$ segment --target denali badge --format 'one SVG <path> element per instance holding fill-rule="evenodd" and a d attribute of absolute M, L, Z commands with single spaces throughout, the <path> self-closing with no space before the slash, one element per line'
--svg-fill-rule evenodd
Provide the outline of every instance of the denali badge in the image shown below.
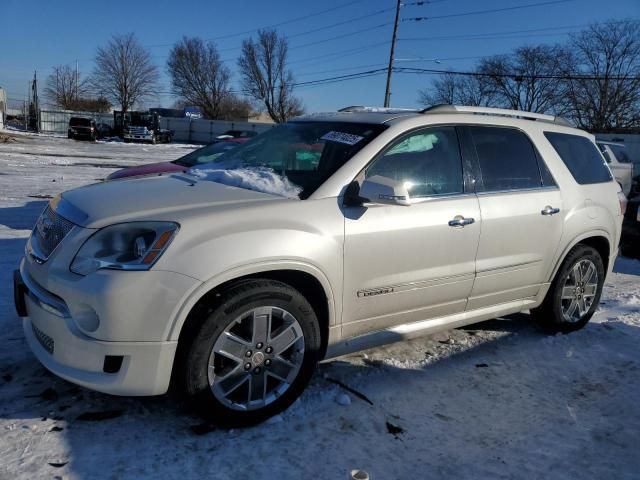
<path fill-rule="evenodd" d="M 357 296 L 360 297 L 366 297 L 379 295 L 393 293 L 395 288 L 391 287 L 384 287 L 386 288 L 381 288 L 365 290 L 361 290 L 357 292 Z"/>

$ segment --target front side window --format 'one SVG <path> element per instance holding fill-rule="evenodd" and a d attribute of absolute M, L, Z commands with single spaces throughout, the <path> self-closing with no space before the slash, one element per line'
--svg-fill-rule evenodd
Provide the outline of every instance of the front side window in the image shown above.
<path fill-rule="evenodd" d="M 486 192 L 533 188 L 543 187 L 541 173 L 535 151 L 531 142 L 523 132 L 512 128 L 475 126 L 469 127 L 477 154 L 482 181 L 481 188 Z"/>
<path fill-rule="evenodd" d="M 381 124 L 312 121 L 308 122 L 293 122 L 280 125 L 260 135 L 254 137 L 245 143 L 216 157 L 211 164 L 197 167 L 228 170 L 239 169 L 268 169 L 301 189 L 300 198 L 307 198 L 336 171 L 387 127 Z"/>
<path fill-rule="evenodd" d="M 612 180 L 610 171 L 594 143 L 584 136 L 553 132 L 544 132 L 545 136 L 551 144 L 578 184 L 591 184 L 608 182 Z"/>
<path fill-rule="evenodd" d="M 454 127 L 437 127 L 418 131 L 410 134 L 398 140 L 367 168 L 365 172 L 365 178 L 369 178 L 377 175 L 387 177 L 405 183 L 412 198 L 427 197 L 438 195 L 463 193 L 463 184 L 462 161 L 456 132 Z"/>

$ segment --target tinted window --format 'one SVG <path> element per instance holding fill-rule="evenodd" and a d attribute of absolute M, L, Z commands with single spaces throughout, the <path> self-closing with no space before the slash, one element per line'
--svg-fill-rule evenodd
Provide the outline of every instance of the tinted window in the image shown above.
<path fill-rule="evenodd" d="M 495 127 L 470 127 L 478 158 L 484 191 L 496 191 L 542 187 L 541 174 L 533 145 L 524 133 L 514 129 Z"/>
<path fill-rule="evenodd" d="M 454 127 L 442 127 L 423 130 L 411 134 L 396 142 L 366 170 L 366 178 L 379 175 L 407 183 L 410 197 L 424 197 L 436 195 L 459 193 L 463 191 L 462 161 L 457 136 Z"/>
<path fill-rule="evenodd" d="M 546 164 L 539 154 L 536 151 L 536 156 L 542 179 L 542 184 L 547 187 L 550 186 L 557 186 L 557 185 L 553 177 Z"/>
<path fill-rule="evenodd" d="M 545 135 L 569 170 L 576 181 L 580 184 L 587 184 L 607 182 L 612 179 L 609 169 L 594 143 L 587 138 L 582 136 L 552 132 L 544 132 Z"/>
<path fill-rule="evenodd" d="M 610 147 L 619 163 L 632 163 L 630 159 L 624 146 L 620 145 L 610 145 Z"/>

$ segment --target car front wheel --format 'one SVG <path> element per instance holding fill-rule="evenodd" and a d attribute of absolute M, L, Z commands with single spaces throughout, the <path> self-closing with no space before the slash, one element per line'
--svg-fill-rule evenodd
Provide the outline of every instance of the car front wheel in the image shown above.
<path fill-rule="evenodd" d="M 604 265 L 601 256 L 594 248 L 584 245 L 578 245 L 568 254 L 557 273 L 542 305 L 531 312 L 534 317 L 547 331 L 567 333 L 577 330 L 585 326 L 593 315 L 599 303 L 604 283 L 605 275 Z"/>
<path fill-rule="evenodd" d="M 273 280 L 251 280 L 237 284 L 224 292 L 212 306 L 207 306 L 198 315 L 182 360 L 183 387 L 201 414 L 216 423 L 225 426 L 242 426 L 256 424 L 284 410 L 297 399 L 308 383 L 319 359 L 321 340 L 319 325 L 315 312 L 303 295 L 288 285 Z"/>

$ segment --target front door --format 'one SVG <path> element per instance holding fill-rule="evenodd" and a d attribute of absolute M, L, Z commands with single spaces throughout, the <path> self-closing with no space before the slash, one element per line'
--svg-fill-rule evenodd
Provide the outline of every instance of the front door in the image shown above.
<path fill-rule="evenodd" d="M 425 128 L 402 136 L 377 156 L 360 176 L 359 180 L 379 175 L 408 183 L 411 206 L 370 205 L 344 208 L 345 218 L 343 335 L 350 336 L 405 323 L 423 320 L 464 311 L 473 284 L 475 273 L 475 259 L 481 226 L 480 212 L 477 197 L 471 192 L 465 192 L 463 177 L 463 161 L 455 127 L 444 126 Z M 462 226 L 450 221 L 464 218 L 468 224 Z"/>

